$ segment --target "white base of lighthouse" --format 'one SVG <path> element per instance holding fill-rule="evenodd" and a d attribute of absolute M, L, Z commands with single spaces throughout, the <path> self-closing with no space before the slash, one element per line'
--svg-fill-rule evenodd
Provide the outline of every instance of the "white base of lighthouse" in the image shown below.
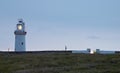
<path fill-rule="evenodd" d="M 22 52 L 26 51 L 26 47 L 25 44 L 26 46 L 25 41 L 25 35 L 15 35 L 15 51 L 18 52 Z"/>

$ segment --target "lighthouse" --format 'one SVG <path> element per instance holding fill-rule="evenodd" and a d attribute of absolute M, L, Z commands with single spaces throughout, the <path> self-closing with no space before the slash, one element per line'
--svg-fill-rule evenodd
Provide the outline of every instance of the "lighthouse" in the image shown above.
<path fill-rule="evenodd" d="M 21 18 L 18 22 L 17 26 L 16 24 L 16 29 L 14 33 L 15 35 L 15 52 L 25 52 L 26 51 L 26 47 L 25 38 L 27 32 L 25 30 L 25 24 Z"/>

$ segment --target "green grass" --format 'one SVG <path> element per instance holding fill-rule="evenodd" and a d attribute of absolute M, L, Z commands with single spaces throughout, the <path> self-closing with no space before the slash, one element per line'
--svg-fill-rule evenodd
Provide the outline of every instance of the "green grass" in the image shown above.
<path fill-rule="evenodd" d="M 120 73 L 120 54 L 106 55 L 101 55 L 97 54 L 93 55 L 83 54 L 31 54 L 27 53 L 25 54 L 0 54 L 0 73 Z"/>

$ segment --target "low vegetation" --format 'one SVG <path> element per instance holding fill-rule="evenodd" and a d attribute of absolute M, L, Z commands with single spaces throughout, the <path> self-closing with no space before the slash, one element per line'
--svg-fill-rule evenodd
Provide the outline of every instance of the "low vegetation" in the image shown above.
<path fill-rule="evenodd" d="M 86 54 L 64 54 L 66 53 L 58 54 L 40 54 L 35 54 L 30 53 L 22 54 L 8 54 L 10 53 L 2 54 L 4 53 L 0 54 L 0 73 L 120 73 L 120 54 L 104 55 L 96 54 L 92 55 Z"/>

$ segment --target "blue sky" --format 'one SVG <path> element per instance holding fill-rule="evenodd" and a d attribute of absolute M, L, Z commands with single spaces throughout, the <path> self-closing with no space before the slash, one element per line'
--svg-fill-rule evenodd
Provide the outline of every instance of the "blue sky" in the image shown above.
<path fill-rule="evenodd" d="M 14 44 L 15 38 L 14 31 L 19 18 L 23 18 L 23 19 L 26 24 L 26 30 L 28 33 L 26 37 L 26 44 L 27 50 L 64 50 L 65 45 L 67 45 L 68 49 L 71 50 L 80 50 L 88 48 L 94 49 L 111 50 L 119 50 L 120 48 L 120 33 L 119 35 L 120 27 L 120 0 L 0 0 L 0 26 L 1 24 L 0 31 L 0 50 L 3 51 L 8 50 L 6 49 L 10 48 L 10 50 L 14 50 Z"/>

